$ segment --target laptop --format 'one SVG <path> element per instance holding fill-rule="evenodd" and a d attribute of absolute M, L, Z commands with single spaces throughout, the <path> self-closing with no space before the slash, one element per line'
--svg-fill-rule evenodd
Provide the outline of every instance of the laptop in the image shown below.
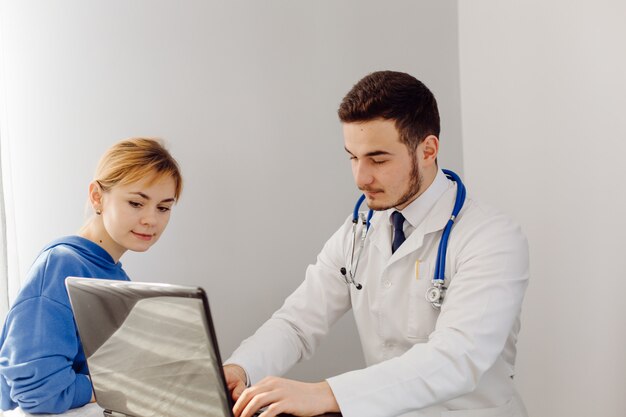
<path fill-rule="evenodd" d="M 104 409 L 104 416 L 163 417 L 232 417 L 232 400 L 227 388 L 213 323 L 206 294 L 201 288 L 165 284 L 145 283 L 100 279 L 68 277 L 66 284 L 77 327 L 86 357 L 97 403 Z"/>

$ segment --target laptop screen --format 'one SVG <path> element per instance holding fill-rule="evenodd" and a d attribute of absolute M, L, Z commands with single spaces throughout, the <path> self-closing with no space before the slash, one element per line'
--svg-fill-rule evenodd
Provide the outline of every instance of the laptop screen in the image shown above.
<path fill-rule="evenodd" d="M 221 361 L 205 293 L 200 288 L 95 279 L 67 278 L 66 283 L 73 311 L 87 360 L 97 402 L 102 408 L 131 416 L 153 417 L 166 416 L 231 416 L 230 403 L 222 374 Z"/>

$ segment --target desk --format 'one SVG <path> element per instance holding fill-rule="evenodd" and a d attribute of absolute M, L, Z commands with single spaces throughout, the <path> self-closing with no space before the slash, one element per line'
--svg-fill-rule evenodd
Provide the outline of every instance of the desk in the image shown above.
<path fill-rule="evenodd" d="M 0 410 L 0 416 L 5 417 L 36 417 L 45 416 L 49 417 L 53 416 L 72 417 L 103 417 L 103 409 L 93 402 L 82 407 L 70 410 L 62 414 L 38 414 L 36 415 L 23 412 L 22 410 L 18 408 L 13 410 L 2 412 Z M 329 413 L 319 417 L 341 417 L 341 413 Z M 287 415 L 280 415 L 284 417 L 290 417 Z"/>

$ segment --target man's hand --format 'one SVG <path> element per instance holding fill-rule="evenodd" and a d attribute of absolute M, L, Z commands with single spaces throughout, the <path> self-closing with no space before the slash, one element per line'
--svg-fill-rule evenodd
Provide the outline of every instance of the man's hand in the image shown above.
<path fill-rule="evenodd" d="M 339 412 L 339 408 L 331 389 L 326 381 L 318 383 L 306 383 L 275 377 L 269 377 L 264 379 L 257 384 L 243 391 L 233 409 L 235 417 L 250 417 L 261 408 L 267 407 L 259 417 L 272 417 L 282 413 L 286 413 L 301 416 L 314 416 L 323 414 L 327 412 Z"/>
<path fill-rule="evenodd" d="M 246 374 L 243 368 L 237 365 L 230 364 L 223 367 L 223 368 L 228 389 L 230 392 L 233 400 L 237 401 L 242 392 L 246 389 L 246 381 L 247 379 Z"/>

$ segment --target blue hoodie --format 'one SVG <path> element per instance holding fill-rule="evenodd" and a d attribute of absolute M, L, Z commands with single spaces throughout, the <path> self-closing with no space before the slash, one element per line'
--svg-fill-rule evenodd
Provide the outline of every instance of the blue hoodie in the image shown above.
<path fill-rule="evenodd" d="M 6 410 L 18 407 L 29 413 L 62 413 L 71 408 L 79 407 L 89 402 L 93 394 L 85 357 L 75 324 L 64 282 L 66 277 L 72 276 L 129 280 L 120 263 L 115 263 L 111 256 L 100 246 L 79 236 L 68 236 L 52 242 L 41 252 L 30 269 L 25 283 L 8 313 L 0 338 L 0 409 Z"/>

